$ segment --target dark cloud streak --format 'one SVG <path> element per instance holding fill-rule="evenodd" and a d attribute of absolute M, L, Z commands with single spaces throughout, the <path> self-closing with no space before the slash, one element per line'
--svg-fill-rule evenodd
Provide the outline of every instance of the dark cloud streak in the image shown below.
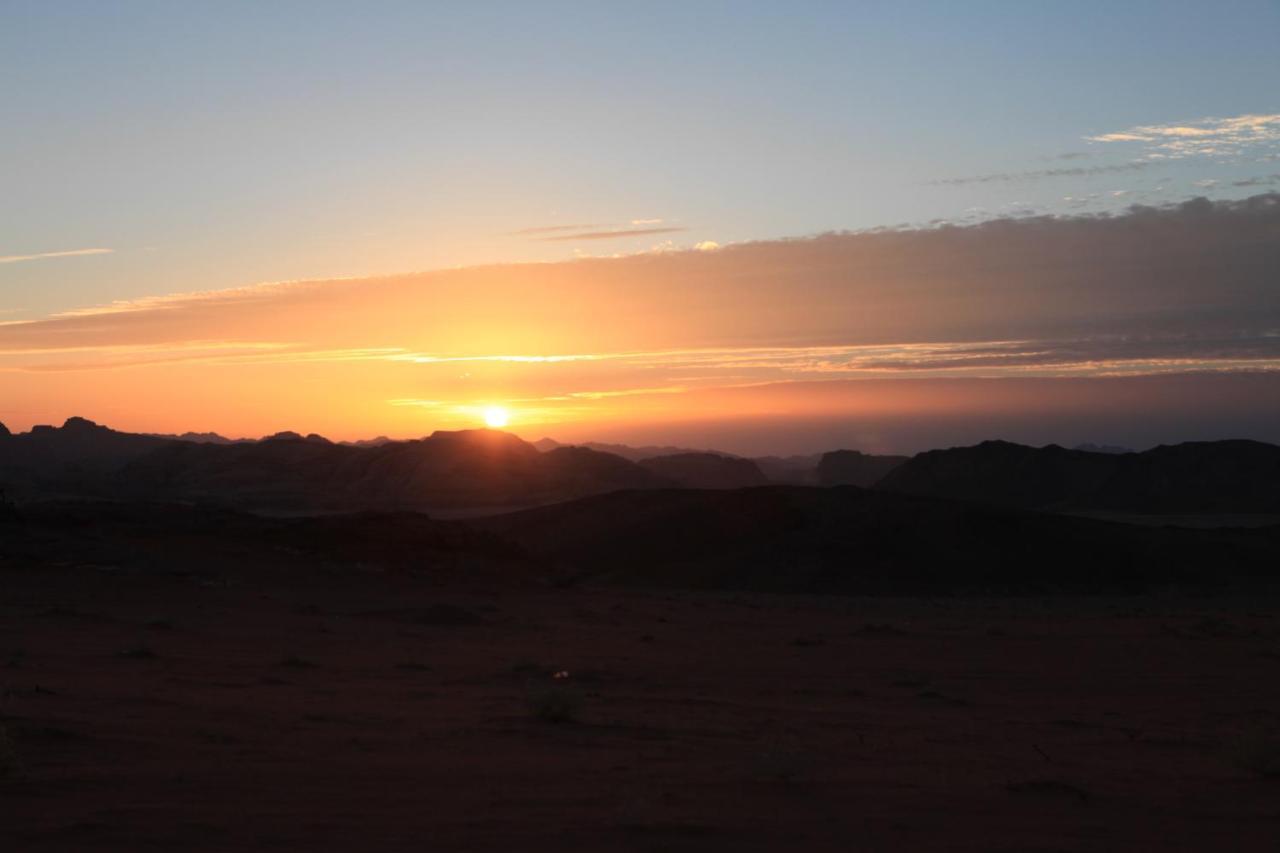
<path fill-rule="evenodd" d="M 1238 187 L 1255 187 L 1280 185 L 1280 173 L 1270 175 L 1249 177 L 1251 178 L 1233 182 L 1231 186 Z"/>
<path fill-rule="evenodd" d="M 1129 163 L 1086 167 L 1069 167 L 1018 172 L 1006 172 L 964 177 L 939 179 L 930 181 L 930 185 L 954 186 L 976 184 L 1006 182 L 1011 183 L 1063 177 L 1084 177 L 1141 171 L 1156 164 L 1152 161 L 1134 161 Z"/>

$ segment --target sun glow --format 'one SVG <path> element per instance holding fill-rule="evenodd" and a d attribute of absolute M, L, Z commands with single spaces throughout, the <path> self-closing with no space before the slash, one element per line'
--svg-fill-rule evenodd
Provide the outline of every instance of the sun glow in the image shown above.
<path fill-rule="evenodd" d="M 505 427 L 509 423 L 510 417 L 510 413 L 505 407 L 497 406 L 490 406 L 484 409 L 483 415 L 485 423 L 489 428 L 498 429 Z"/>

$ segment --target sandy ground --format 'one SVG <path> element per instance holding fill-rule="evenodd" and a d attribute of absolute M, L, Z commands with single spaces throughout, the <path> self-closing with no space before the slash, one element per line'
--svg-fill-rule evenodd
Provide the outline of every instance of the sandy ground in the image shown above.
<path fill-rule="evenodd" d="M 0 572 L 0 708 L 20 767 L 0 784 L 0 849 L 9 850 L 861 850 L 1274 850 L 1280 837 L 1280 782 L 1244 768 L 1280 729 L 1280 625 L 1273 602 L 1139 598 L 897 601 L 561 589 L 456 589 L 388 576 L 279 574 L 162 577 L 66 568 Z M 558 724 L 537 718 L 560 699 L 577 718 Z"/>

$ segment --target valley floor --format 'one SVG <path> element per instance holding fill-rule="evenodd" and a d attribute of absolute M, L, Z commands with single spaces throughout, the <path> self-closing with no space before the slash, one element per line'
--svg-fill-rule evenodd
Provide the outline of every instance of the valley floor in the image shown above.
<path fill-rule="evenodd" d="M 1280 737 L 1280 624 L 1272 601 L 1160 598 L 901 600 L 782 597 L 576 589 L 440 588 L 407 577 L 235 573 L 182 577 L 77 568 L 9 569 L 0 572 L 0 709 L 18 767 L 0 785 L 0 848 L 7 850 L 700 850 L 1272 850 L 1280 832 L 1280 780 L 1253 773 Z M 576 720 L 556 723 L 538 719 L 559 698 Z"/>

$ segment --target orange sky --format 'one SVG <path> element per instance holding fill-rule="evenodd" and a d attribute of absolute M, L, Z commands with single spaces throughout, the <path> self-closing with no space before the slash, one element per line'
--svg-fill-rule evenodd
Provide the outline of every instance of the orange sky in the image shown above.
<path fill-rule="evenodd" d="M 752 448 L 807 449 L 800 424 L 843 424 L 844 432 L 821 429 L 822 441 L 856 440 L 886 451 L 961 434 L 964 418 L 1003 433 L 1049 419 L 1131 411 L 1137 381 L 1194 373 L 1211 398 L 1235 374 L 1280 375 L 1280 315 L 1275 290 L 1280 200 L 1265 195 L 1249 201 L 1140 210 L 1118 217 L 1009 219 L 978 226 L 852 234 L 570 262 L 479 267 L 381 278 L 276 284 L 95 306 L 35 321 L 0 323 L 0 418 L 13 430 L 78 414 L 130 431 L 205 431 L 254 436 L 289 429 L 341 438 L 419 436 L 435 429 L 481 426 L 485 406 L 507 406 L 512 430 L 529 437 L 641 439 L 662 433 L 672 440 L 751 444 Z M 1096 431 L 1131 434 L 1138 440 L 1180 440 L 1206 429 L 1193 402 L 1168 389 L 1168 399 L 1146 399 L 1147 432 L 1113 419 L 1079 421 L 1080 440 L 1110 440 Z M 1263 437 L 1272 422 L 1267 402 L 1223 390 L 1223 432 Z M 912 418 L 952 426 L 906 440 Z"/>

